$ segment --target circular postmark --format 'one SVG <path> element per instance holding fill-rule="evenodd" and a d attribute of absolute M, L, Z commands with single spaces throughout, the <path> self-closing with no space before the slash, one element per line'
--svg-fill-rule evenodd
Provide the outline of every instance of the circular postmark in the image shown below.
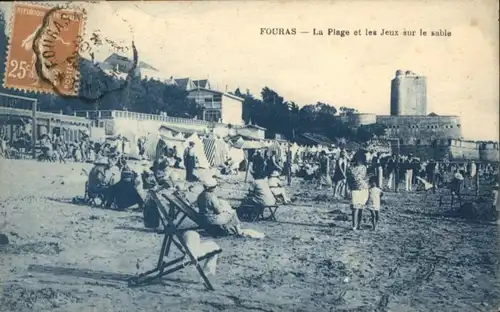
<path fill-rule="evenodd" d="M 138 58 L 137 51 L 133 42 L 130 48 L 115 42 L 101 35 L 99 31 L 93 32 L 89 40 L 83 40 L 83 27 L 87 10 L 67 7 L 54 7 L 45 14 L 41 27 L 37 31 L 32 47 L 36 57 L 35 69 L 40 79 L 52 86 L 54 92 L 59 96 L 77 98 L 86 102 L 96 102 L 107 94 L 114 92 L 119 92 L 127 87 L 130 83 L 130 78 L 136 69 Z M 120 68 L 120 75 L 113 75 L 119 68 L 114 64 L 106 64 L 107 71 L 96 65 L 94 61 L 94 50 L 105 45 L 114 53 L 127 54 L 132 54 L 131 58 L 127 57 L 127 65 Z M 81 57 L 86 53 L 90 58 Z"/>

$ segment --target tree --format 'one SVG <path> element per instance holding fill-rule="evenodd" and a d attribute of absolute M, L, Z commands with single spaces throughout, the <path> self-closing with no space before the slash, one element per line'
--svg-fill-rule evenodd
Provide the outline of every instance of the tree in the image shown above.
<path fill-rule="evenodd" d="M 379 137 L 384 135 L 385 134 L 386 126 L 379 124 L 371 124 L 369 125 L 362 125 L 357 129 L 356 138 L 358 141 L 362 142 L 366 142 L 376 137 Z"/>
<path fill-rule="evenodd" d="M 340 107 L 339 112 L 341 116 L 349 116 L 357 113 L 359 112 L 355 109 L 346 107 Z"/>

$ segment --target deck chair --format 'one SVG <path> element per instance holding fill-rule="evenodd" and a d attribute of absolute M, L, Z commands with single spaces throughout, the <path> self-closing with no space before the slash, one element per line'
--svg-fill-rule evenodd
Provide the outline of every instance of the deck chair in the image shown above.
<path fill-rule="evenodd" d="M 160 220 L 163 225 L 163 229 L 160 234 L 164 234 L 162 246 L 156 268 L 129 279 L 129 286 L 137 286 L 149 283 L 154 280 L 160 279 L 164 276 L 182 269 L 190 265 L 194 265 L 205 283 L 205 287 L 209 290 L 214 290 L 213 286 L 205 274 L 199 263 L 200 262 L 222 252 L 221 249 L 213 251 L 200 257 L 196 258 L 191 251 L 182 238 L 183 230 L 179 228 L 182 222 L 188 217 L 194 217 L 191 211 L 186 212 L 186 208 L 176 196 L 172 193 L 163 193 L 160 195 L 168 201 L 168 212 L 163 202 L 155 191 L 151 190 L 149 192 L 152 199 L 156 202 L 160 216 Z M 183 255 L 166 263 L 165 260 L 169 255 L 172 248 L 172 243 Z M 177 219 L 182 212 L 183 216 L 177 221 Z"/>
<path fill-rule="evenodd" d="M 264 206 L 258 211 L 255 210 L 255 206 L 250 204 L 242 203 L 237 210 L 239 219 L 246 220 L 253 222 L 261 221 L 273 221 L 277 222 L 276 213 L 279 205 Z M 269 216 L 265 217 L 266 210 L 269 212 Z"/>
<path fill-rule="evenodd" d="M 204 221 L 199 213 L 194 209 L 189 201 L 182 193 L 176 191 L 172 193 L 163 193 L 162 197 L 169 201 L 171 203 L 177 205 L 177 208 L 184 214 L 179 221 L 179 225 L 187 218 L 193 221 L 197 226 L 190 229 L 201 229 L 208 233 L 211 237 L 219 237 L 225 235 L 218 226 L 211 225 Z"/>

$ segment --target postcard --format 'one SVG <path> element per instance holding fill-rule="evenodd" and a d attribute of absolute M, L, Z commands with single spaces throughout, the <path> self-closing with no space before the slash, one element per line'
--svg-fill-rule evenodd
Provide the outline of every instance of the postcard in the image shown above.
<path fill-rule="evenodd" d="M 0 311 L 321 311 L 500 311 L 499 262 L 499 52 L 498 3 L 490 0 L 424 1 L 138 1 L 0 2 Z"/>

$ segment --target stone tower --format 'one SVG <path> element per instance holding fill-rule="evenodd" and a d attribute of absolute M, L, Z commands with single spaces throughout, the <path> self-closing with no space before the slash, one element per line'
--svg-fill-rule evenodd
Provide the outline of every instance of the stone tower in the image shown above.
<path fill-rule="evenodd" d="M 397 70 L 395 78 L 391 82 L 391 116 L 427 116 L 427 100 L 426 77 L 418 76 L 414 73 L 410 71 Z"/>

